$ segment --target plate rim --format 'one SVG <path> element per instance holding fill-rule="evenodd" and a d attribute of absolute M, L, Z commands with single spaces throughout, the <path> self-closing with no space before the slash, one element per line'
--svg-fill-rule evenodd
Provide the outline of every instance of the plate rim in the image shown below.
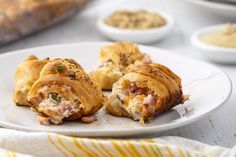
<path fill-rule="evenodd" d="M 152 126 L 136 128 L 130 128 L 119 130 L 100 130 L 96 131 L 92 130 L 81 131 L 75 130 L 53 130 L 49 128 L 41 128 L 39 129 L 31 127 L 26 126 L 22 126 L 17 124 L 6 122 L 0 119 L 0 126 L 7 128 L 31 132 L 49 132 L 58 133 L 66 135 L 80 136 L 87 137 L 123 137 L 131 135 L 140 135 L 145 133 L 149 133 L 148 134 L 161 132 L 179 127 L 189 124 L 205 117 L 217 111 L 222 107 L 223 107 L 226 101 L 228 100 L 232 93 L 232 82 L 228 74 L 221 69 L 215 66 L 200 60 L 195 59 L 181 55 L 177 54 L 171 53 L 171 51 L 152 46 L 148 46 L 140 44 L 139 45 L 138 43 L 139 47 L 148 48 L 154 49 L 158 51 L 167 53 L 167 54 L 180 57 L 184 59 L 186 59 L 199 63 L 204 64 L 218 70 L 219 71 L 226 77 L 229 89 L 227 93 L 227 96 L 214 108 L 213 109 L 198 116 L 195 116 L 180 122 L 175 122 L 167 123 L 156 126 Z M 6 52 L 2 54 L 0 54 L 0 59 L 3 57 L 14 54 L 18 54 L 22 52 L 22 51 L 37 50 L 44 48 L 46 49 L 48 48 L 59 47 L 84 45 L 89 44 L 87 45 L 93 44 L 104 45 L 114 43 L 112 42 L 97 41 L 91 42 L 79 42 L 71 43 L 59 44 L 42 46 L 29 48 Z"/>

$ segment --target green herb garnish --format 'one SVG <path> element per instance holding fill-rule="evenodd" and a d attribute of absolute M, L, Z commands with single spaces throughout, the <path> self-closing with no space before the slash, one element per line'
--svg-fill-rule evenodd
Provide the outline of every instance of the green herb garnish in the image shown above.
<path fill-rule="evenodd" d="M 49 96 L 49 98 L 52 102 L 57 104 L 61 102 L 61 99 L 59 98 L 57 93 L 49 93 L 48 98 Z"/>
<path fill-rule="evenodd" d="M 65 68 L 65 67 L 61 65 L 57 65 L 56 68 L 57 72 L 58 70 L 59 72 L 64 70 Z"/>

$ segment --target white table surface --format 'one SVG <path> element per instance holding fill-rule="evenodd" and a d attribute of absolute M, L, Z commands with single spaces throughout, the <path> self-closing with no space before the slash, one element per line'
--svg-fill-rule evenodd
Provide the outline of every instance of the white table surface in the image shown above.
<path fill-rule="evenodd" d="M 228 19 L 219 17 L 184 0 L 135 0 L 115 0 L 111 1 L 105 0 L 97 0 L 95 3 L 75 17 L 41 32 L 28 37 L 6 45 L 0 48 L 0 53 L 3 53 L 15 50 L 46 45 L 77 42 L 94 41 L 104 41 L 108 40 L 100 34 L 96 28 L 96 22 L 97 16 L 106 10 L 123 6 L 125 1 L 125 6 L 129 6 L 135 2 L 135 6 L 141 6 L 146 7 L 159 8 L 173 16 L 176 21 L 174 32 L 166 39 L 158 43 L 154 43 L 149 45 L 166 49 L 172 52 L 202 60 L 206 60 L 195 50 L 194 50 L 190 44 L 190 35 L 197 30 L 205 26 L 228 22 Z M 210 144 L 216 144 L 221 146 L 230 147 L 236 144 L 236 93 L 234 90 L 230 98 L 220 110 L 209 116 L 191 124 L 165 132 L 163 135 L 174 135 L 197 140 Z M 236 88 L 236 66 L 231 66 L 215 64 L 218 67 L 225 71 L 230 77 L 233 83 L 233 87 Z"/>

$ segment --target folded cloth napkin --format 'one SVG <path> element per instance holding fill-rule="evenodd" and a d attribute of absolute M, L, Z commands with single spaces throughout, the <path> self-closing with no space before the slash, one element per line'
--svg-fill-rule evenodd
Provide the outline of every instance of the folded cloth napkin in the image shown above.
<path fill-rule="evenodd" d="M 131 140 L 105 139 L 83 138 L 73 137 L 60 135 L 58 134 L 41 132 L 43 133 L 32 133 L 12 130 L 0 128 L 0 157 L 69 157 L 236 157 L 236 147 L 230 149 L 217 146 L 212 146 L 200 143 L 195 141 L 182 138 L 169 136 L 150 139 L 135 139 Z"/>

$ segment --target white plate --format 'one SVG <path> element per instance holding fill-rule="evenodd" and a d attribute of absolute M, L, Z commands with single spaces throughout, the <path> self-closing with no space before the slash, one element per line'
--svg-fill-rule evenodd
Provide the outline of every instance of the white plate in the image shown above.
<path fill-rule="evenodd" d="M 221 3 L 213 1 L 201 0 L 189 0 L 187 1 L 194 3 L 192 4 L 196 4 L 218 15 L 226 18 L 229 19 L 229 18 L 235 20 L 236 18 L 235 13 L 236 15 L 236 4 L 232 5 L 225 3 Z"/>
<path fill-rule="evenodd" d="M 39 124 L 36 119 L 37 114 L 31 111 L 30 109 L 22 107 L 18 107 L 12 102 L 13 79 L 16 66 L 28 55 L 33 54 L 41 58 L 48 57 L 56 58 L 60 57 L 65 58 L 75 58 L 87 71 L 97 64 L 99 48 L 110 43 L 102 42 L 93 42 L 89 43 L 84 43 L 61 45 L 22 50 L 1 55 L 0 56 L 0 71 L 1 75 L 0 80 L 0 125 L 4 127 L 28 131 L 44 131 L 53 132 L 70 135 L 85 136 L 101 136 L 105 137 L 120 136 L 126 136 L 156 133 L 188 124 L 201 118 L 211 113 L 221 106 L 228 98 L 231 92 L 231 82 L 225 73 L 215 67 L 208 64 L 173 54 L 160 49 L 146 46 L 140 46 L 141 50 L 151 56 L 155 61 L 163 64 L 169 67 L 183 79 L 183 89 L 185 94 L 191 94 L 190 101 L 182 105 L 176 107 L 170 111 L 163 114 L 156 118 L 156 120 L 145 126 L 141 126 L 138 122 L 125 118 L 114 117 L 104 113 L 101 109 L 97 115 L 98 121 L 91 124 L 83 124 L 79 122 L 67 122 L 62 125 L 57 126 L 53 125 L 49 126 L 44 126 Z"/>
<path fill-rule="evenodd" d="M 166 21 L 166 24 L 161 27 L 143 30 L 133 30 L 117 28 L 108 25 L 103 21 L 114 12 L 114 10 L 104 15 L 103 15 L 98 19 L 97 26 L 101 33 L 108 37 L 109 38 L 115 41 L 132 41 L 138 43 L 149 43 L 159 41 L 164 38 L 168 36 L 172 31 L 174 25 L 174 21 L 172 17 L 165 13 L 161 11 L 154 9 L 144 9 L 150 12 L 156 12 L 160 14 Z M 137 8 L 135 9 L 126 9 L 129 10 L 138 10 Z"/>
<path fill-rule="evenodd" d="M 198 31 L 192 35 L 191 42 L 193 46 L 197 48 L 202 55 L 213 61 L 226 64 L 236 64 L 236 48 L 228 48 L 217 46 L 212 45 L 202 42 L 201 39 L 204 35 L 208 35 L 219 31 L 226 25 L 224 24 L 220 24 L 222 25 L 217 25 L 204 28 Z M 236 26 L 236 24 L 233 25 Z"/>

